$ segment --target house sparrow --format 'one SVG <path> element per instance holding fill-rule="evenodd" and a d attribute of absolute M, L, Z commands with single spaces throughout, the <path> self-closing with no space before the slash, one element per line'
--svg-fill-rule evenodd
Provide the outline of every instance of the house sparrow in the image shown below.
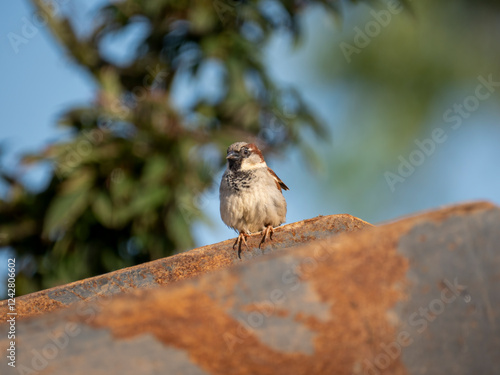
<path fill-rule="evenodd" d="M 290 190 L 281 180 L 267 165 L 258 147 L 254 143 L 237 142 L 228 147 L 226 158 L 228 162 L 227 168 L 222 177 L 220 188 L 220 211 L 223 222 L 240 233 L 233 245 L 234 250 L 238 244 L 238 255 L 241 260 L 241 244 L 244 243 L 248 250 L 248 245 L 246 239 L 250 233 L 254 233 L 262 230 L 262 238 L 259 244 L 259 249 L 268 236 L 272 241 L 273 228 L 278 226 L 285 222 L 286 212 L 286 202 L 281 189 Z"/>

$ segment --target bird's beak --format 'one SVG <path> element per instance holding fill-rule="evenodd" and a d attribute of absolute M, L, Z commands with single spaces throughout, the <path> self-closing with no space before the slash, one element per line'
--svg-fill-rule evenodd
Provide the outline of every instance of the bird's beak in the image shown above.
<path fill-rule="evenodd" d="M 226 159 L 231 160 L 235 160 L 240 158 L 240 155 L 234 151 L 232 151 L 228 153 Z"/>

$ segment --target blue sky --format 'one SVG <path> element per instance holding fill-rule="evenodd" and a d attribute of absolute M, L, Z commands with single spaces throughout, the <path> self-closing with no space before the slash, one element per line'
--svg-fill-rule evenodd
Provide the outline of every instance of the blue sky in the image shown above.
<path fill-rule="evenodd" d="M 417 211 L 457 202 L 473 200 L 489 200 L 498 204 L 500 200 L 500 182 L 497 164 L 500 159 L 500 147 L 499 112 L 493 103 L 488 102 L 456 132 L 450 133 L 449 139 L 438 148 L 434 154 L 393 192 L 388 187 L 381 172 L 370 186 L 354 187 L 370 198 L 365 207 L 355 207 L 344 198 L 329 176 L 315 174 L 294 150 L 280 157 L 267 162 L 292 190 L 285 193 L 288 203 L 287 222 L 293 222 L 320 215 L 348 213 L 373 223 L 388 220 Z M 22 34 L 26 19 L 33 20 L 33 11 L 25 0 L 1 4 L 0 39 L 1 104 L 0 141 L 6 153 L 1 161 L 4 168 L 15 173 L 21 172 L 14 168 L 14 162 L 22 152 L 35 151 L 65 135 L 54 126 L 60 113 L 71 106 L 92 101 L 95 86 L 88 74 L 68 60 L 45 27 L 40 27 L 27 38 L 27 43 L 19 45 L 17 54 L 9 41 L 9 33 Z M 270 73 L 278 82 L 297 85 L 306 100 L 328 124 L 336 136 L 319 147 L 320 156 L 342 157 L 356 148 L 356 140 L 351 128 L 341 125 L 350 122 L 343 107 L 349 102 L 350 88 L 340 84 L 334 89 L 310 78 L 304 63 L 308 51 L 307 46 L 301 52 L 293 52 L 287 37 L 277 36 L 266 50 L 265 57 Z M 217 186 L 206 194 L 204 210 L 213 225 L 195 224 L 195 237 L 199 246 L 208 244 L 234 237 L 234 233 L 223 225 L 219 217 Z M 92 9 L 101 1 L 94 0 L 86 2 L 71 2 L 81 33 L 88 27 Z M 131 40 L 111 40 L 105 50 L 108 57 L 123 60 L 128 58 L 127 49 L 121 47 Z M 41 168 L 26 175 L 25 184 L 35 189 L 43 185 L 48 172 Z M 322 15 L 314 12 L 306 20 L 310 28 Z M 393 171 L 398 167 L 398 155 L 394 155 Z M 0 256 L 0 271 L 6 262 Z M 438 120 L 434 126 L 441 126 Z"/>
<path fill-rule="evenodd" d="M 0 23 L 2 88 L 0 92 L 0 103 L 2 103 L 2 120 L 0 124 L 0 138 L 7 155 L 2 161 L 2 166 L 12 172 L 13 161 L 22 152 L 39 150 L 49 142 L 54 141 L 63 134 L 55 125 L 59 114 L 71 105 L 91 100 L 94 87 L 88 76 L 78 67 L 70 63 L 63 53 L 50 36 L 46 27 L 31 28 L 24 26 L 33 21 L 34 12 L 26 1 L 3 3 Z M 44 173 L 30 174 L 29 185 L 36 186 L 43 182 Z M 23 36 L 23 31 L 29 36 L 23 44 L 11 44 L 12 35 Z"/>

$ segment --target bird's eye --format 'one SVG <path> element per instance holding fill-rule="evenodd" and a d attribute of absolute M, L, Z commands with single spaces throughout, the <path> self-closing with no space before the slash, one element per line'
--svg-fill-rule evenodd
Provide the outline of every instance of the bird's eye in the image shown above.
<path fill-rule="evenodd" d="M 244 150 L 243 148 L 243 154 L 244 156 L 248 156 L 249 155 L 249 151 L 246 147 Z"/>

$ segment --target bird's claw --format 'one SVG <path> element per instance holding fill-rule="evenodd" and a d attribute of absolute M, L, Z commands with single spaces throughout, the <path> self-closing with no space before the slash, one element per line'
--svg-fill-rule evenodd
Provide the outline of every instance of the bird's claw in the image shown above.
<path fill-rule="evenodd" d="M 233 245 L 233 250 L 235 249 L 238 244 L 238 258 L 241 259 L 241 245 L 243 242 L 248 250 L 249 248 L 246 239 L 249 236 L 245 233 L 241 232 L 240 233 L 235 242 Z"/>
<path fill-rule="evenodd" d="M 272 236 L 274 232 L 274 227 L 273 229 L 272 225 L 268 225 L 263 231 L 263 236 L 259 244 L 259 248 L 261 248 L 261 246 L 265 241 L 266 240 L 268 235 L 269 235 L 269 239 L 272 240 Z"/>

